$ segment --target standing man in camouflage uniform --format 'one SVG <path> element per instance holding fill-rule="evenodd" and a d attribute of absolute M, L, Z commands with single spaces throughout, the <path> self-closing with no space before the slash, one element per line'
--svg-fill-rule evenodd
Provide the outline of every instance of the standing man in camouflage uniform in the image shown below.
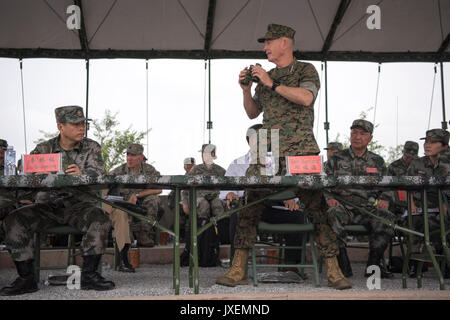
<path fill-rule="evenodd" d="M 17 295 L 37 291 L 38 287 L 34 277 L 33 258 L 33 235 L 35 231 L 63 224 L 68 224 L 84 232 L 81 246 L 82 250 L 83 262 L 81 273 L 81 289 L 88 290 L 109 290 L 115 287 L 113 282 L 105 280 L 97 271 L 103 253 L 106 246 L 108 233 L 111 225 L 107 215 L 97 206 L 97 202 L 88 196 L 77 192 L 76 188 L 65 188 L 47 192 L 40 192 L 41 202 L 23 207 L 10 213 L 4 221 L 5 241 L 18 272 L 19 276 L 11 285 L 1 289 L 0 295 Z M 58 128 L 60 133 L 57 137 L 37 145 L 31 154 L 61 153 L 63 160 L 63 171 L 68 175 L 77 175 L 84 174 L 94 176 L 104 174 L 103 158 L 100 145 L 91 139 L 85 138 L 86 122 L 82 108 L 78 106 L 65 106 L 54 109 Z"/>
<path fill-rule="evenodd" d="M 240 72 L 239 81 L 243 94 L 243 104 L 248 117 L 253 120 L 263 112 L 263 126 L 261 130 L 267 130 L 267 141 L 259 141 L 259 148 L 264 147 L 261 143 L 267 144 L 267 151 L 275 152 L 277 148 L 271 145 L 271 133 L 279 131 L 279 151 L 279 159 L 275 159 L 274 165 L 279 168 L 278 174 L 286 175 L 285 156 L 296 156 L 317 155 L 320 151 L 313 134 L 314 111 L 314 102 L 320 87 L 320 81 L 316 70 L 312 64 L 297 61 L 293 55 L 293 48 L 295 31 L 290 27 L 274 24 L 270 24 L 264 37 L 257 41 L 264 42 L 264 50 L 269 61 L 274 63 L 277 67 L 267 72 L 261 66 L 253 66 L 251 75 L 259 80 L 253 97 L 251 93 L 252 81 L 247 85 L 241 83 L 245 78 L 247 68 Z M 305 210 L 316 228 L 318 247 L 325 260 L 329 284 L 336 289 L 346 289 L 351 287 L 350 282 L 345 278 L 340 269 L 337 262 L 338 247 L 336 237 L 327 223 L 324 200 L 322 192 L 311 190 L 299 190 L 297 196 L 305 206 Z M 254 245 L 257 234 L 257 226 L 264 207 L 262 203 L 239 211 L 239 220 L 234 241 L 235 247 L 235 254 L 229 271 L 217 279 L 216 283 L 227 286 L 234 286 L 248 283 L 245 273 L 245 267 L 250 248 Z M 246 176 L 261 176 L 264 172 L 266 161 L 265 157 L 259 160 L 253 151 L 251 164 L 246 172 Z M 247 190 L 246 197 L 248 204 L 272 193 L 273 190 Z M 294 199 L 285 201 L 285 206 L 293 211 L 295 204 Z"/>
<path fill-rule="evenodd" d="M 159 199 L 158 195 L 163 191 L 160 189 L 137 189 L 115 188 L 108 194 L 118 195 L 122 196 L 124 200 L 130 203 L 140 205 L 147 209 L 147 216 L 157 221 L 157 216 L 159 205 Z M 160 172 L 155 169 L 152 165 L 143 162 L 143 146 L 140 144 L 130 144 L 127 148 L 127 162 L 114 169 L 111 173 L 113 175 L 141 175 L 160 176 Z M 153 227 L 146 221 L 138 221 L 136 231 L 138 245 L 144 247 L 153 247 L 155 244 L 155 237 L 156 233 Z"/>
<path fill-rule="evenodd" d="M 390 197 L 388 192 L 383 192 L 359 189 L 345 189 L 341 191 L 338 190 L 326 196 L 327 202 L 329 207 L 328 214 L 330 220 L 333 224 L 333 229 L 336 233 L 344 246 L 346 241 L 346 233 L 343 226 L 350 224 L 361 224 L 365 226 L 369 233 L 369 255 L 367 266 L 376 265 L 380 267 L 382 278 L 389 278 L 393 276 L 381 263 L 381 260 L 393 234 L 392 228 L 346 204 L 342 204 L 332 196 L 336 194 L 345 200 L 364 208 L 377 215 L 394 222 L 394 215 L 388 211 Z M 362 119 L 358 119 L 353 122 L 351 127 L 350 144 L 350 148 L 337 152 L 331 156 L 327 163 L 325 170 L 327 175 L 334 176 L 381 176 L 386 175 L 386 169 L 384 159 L 366 148 L 372 139 L 373 127 L 372 123 Z M 371 275 L 366 270 L 365 276 Z"/>
<path fill-rule="evenodd" d="M 425 140 L 424 144 L 425 156 L 413 161 L 408 168 L 407 175 L 412 176 L 446 176 L 450 175 L 450 160 L 449 137 L 449 132 L 443 129 L 434 129 L 426 131 L 426 136 L 420 139 Z M 431 190 L 427 192 L 428 206 L 429 210 L 436 213 L 429 212 L 428 221 L 430 231 L 435 230 L 439 230 L 440 226 L 440 221 L 438 213 L 439 207 L 438 194 L 436 190 Z M 430 240 L 438 254 L 442 254 L 443 249 L 439 232 L 437 233 L 430 233 Z M 419 209 L 422 205 L 421 197 L 421 193 L 416 193 L 412 202 L 412 213 L 419 214 Z M 413 215 L 413 224 L 415 229 L 424 232 L 424 220 L 422 215 L 417 215 Z M 446 231 L 450 225 L 448 215 L 448 208 L 444 208 L 445 226 Z M 450 267 L 447 262 L 444 274 L 444 278 L 450 278 Z M 421 241 L 415 238 L 415 247 L 414 251 L 419 252 Z M 416 273 L 414 263 L 410 274 L 413 278 Z M 450 190 L 443 190 L 448 200 L 450 198 Z M 450 241 L 450 236 L 446 235 L 447 243 Z"/>

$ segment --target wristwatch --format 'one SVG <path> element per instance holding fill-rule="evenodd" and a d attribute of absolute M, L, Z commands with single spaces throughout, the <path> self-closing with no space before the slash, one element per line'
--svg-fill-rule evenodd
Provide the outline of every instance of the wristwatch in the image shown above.
<path fill-rule="evenodd" d="M 275 90 L 280 84 L 281 83 L 277 80 L 273 80 L 273 84 L 271 88 L 274 92 Z"/>

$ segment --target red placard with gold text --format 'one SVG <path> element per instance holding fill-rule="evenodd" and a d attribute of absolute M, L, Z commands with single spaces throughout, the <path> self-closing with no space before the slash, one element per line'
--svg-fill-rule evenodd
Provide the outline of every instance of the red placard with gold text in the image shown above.
<path fill-rule="evenodd" d="M 322 162 L 320 156 L 290 156 L 286 158 L 288 158 L 289 172 L 292 173 L 315 173 L 319 174 L 322 170 Z"/>
<path fill-rule="evenodd" d="M 60 153 L 55 153 L 53 154 L 38 154 L 24 155 L 23 166 L 23 172 L 28 173 L 51 172 L 60 171 Z"/>

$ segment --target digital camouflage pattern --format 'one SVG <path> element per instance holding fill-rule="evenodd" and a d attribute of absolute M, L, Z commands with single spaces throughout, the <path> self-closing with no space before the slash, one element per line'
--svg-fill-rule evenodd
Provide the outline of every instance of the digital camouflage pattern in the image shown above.
<path fill-rule="evenodd" d="M 445 145 L 449 145 L 449 141 L 450 133 L 446 130 L 438 128 L 439 129 L 433 129 L 426 131 L 426 136 L 422 138 L 419 139 L 421 140 L 425 140 L 433 142 L 441 142 Z"/>
<path fill-rule="evenodd" d="M 448 148 L 443 150 L 438 154 L 438 158 L 435 164 L 433 164 L 428 156 L 425 156 L 413 161 L 408 169 L 408 175 L 429 176 L 443 176 L 448 177 L 450 174 L 450 149 Z M 427 196 L 429 209 L 434 209 L 439 207 L 438 193 L 436 189 L 428 189 Z M 429 231 L 439 230 L 440 226 L 440 222 L 439 215 L 435 213 L 429 213 L 428 218 Z M 436 249 L 436 252 L 441 252 L 442 248 L 441 236 L 439 232 L 430 233 L 430 241 Z M 420 232 L 424 232 L 424 222 L 423 215 L 416 215 L 412 217 L 414 229 Z M 414 202 L 418 208 L 422 208 L 421 196 L 421 192 L 415 192 L 414 197 Z M 414 252 L 419 252 L 422 241 L 423 240 L 416 237 L 413 238 L 414 248 Z M 443 192 L 446 196 L 448 201 L 450 201 L 450 191 L 447 184 L 447 190 L 443 190 Z M 450 225 L 447 213 L 445 221 L 445 229 L 447 230 Z M 450 236 L 447 234 L 447 243 L 450 243 Z"/>
<path fill-rule="evenodd" d="M 125 163 L 111 171 L 110 175 L 125 175 L 129 176 L 142 175 L 157 178 L 161 176 L 160 172 L 153 167 L 152 165 L 142 162 L 138 172 L 131 172 Z M 145 215 L 157 221 L 157 217 L 159 205 L 159 195 L 147 195 L 147 196 L 138 198 L 137 205 L 141 205 L 147 209 L 147 214 Z M 136 194 L 145 189 L 146 188 L 125 188 L 120 186 L 116 186 L 109 191 L 109 194 L 122 196 L 126 202 L 128 201 L 132 194 Z M 138 232 L 145 232 L 154 238 L 155 231 L 150 224 L 144 221 L 138 221 L 137 223 L 133 223 L 132 230 Z M 129 151 L 133 152 L 140 152 L 140 149 L 134 143 Z"/>
<path fill-rule="evenodd" d="M 299 198 L 300 202 L 305 206 L 305 213 L 307 213 L 308 218 L 314 225 L 317 245 L 320 253 L 324 258 L 330 258 L 336 256 L 339 252 L 337 239 L 329 224 L 325 213 L 326 207 L 322 192 L 319 190 L 298 189 L 294 196 Z M 235 235 L 234 244 L 236 249 L 248 249 L 253 247 L 257 234 L 257 227 L 263 211 L 265 207 L 263 203 L 259 203 L 250 207 L 245 208 L 238 213 L 238 222 Z M 247 189 L 245 195 L 246 203 L 251 203 L 276 192 L 276 190 L 270 189 Z M 246 177 L 260 178 L 262 165 L 258 164 L 251 164 L 246 173 Z M 279 166 L 281 176 L 286 174 L 285 158 L 279 158 L 280 162 Z M 298 176 L 293 177 L 298 178 Z"/>
<path fill-rule="evenodd" d="M 55 109 L 55 116 L 57 123 L 79 123 L 85 121 L 86 119 L 84 116 L 83 109 L 79 106 L 62 106 L 64 107 L 59 107 Z"/>
<path fill-rule="evenodd" d="M 352 129 L 358 127 L 363 129 L 371 134 L 373 134 L 373 130 L 374 128 L 373 124 L 369 121 L 362 119 L 356 119 L 358 120 L 354 120 L 351 127 L 349 128 Z"/>
<path fill-rule="evenodd" d="M 107 215 L 99 208 L 97 203 L 92 201 L 88 196 L 79 194 L 75 188 L 59 188 L 48 192 L 39 192 L 36 196 L 36 200 L 34 204 L 20 208 L 12 212 L 5 218 L 3 227 L 5 235 L 5 243 L 9 249 L 13 260 L 22 261 L 33 258 L 33 234 L 38 229 L 63 224 L 68 224 L 75 227 L 84 232 L 82 243 L 83 255 L 103 254 L 111 224 Z M 79 167 L 82 173 L 94 177 L 104 173 L 103 162 L 100 146 L 95 141 L 85 138 L 70 151 L 64 151 L 59 145 L 57 137 L 40 144 L 33 150 L 32 154 L 61 152 L 66 163 L 74 163 Z M 60 175 L 49 179 L 57 180 L 62 176 L 70 177 L 67 175 Z M 30 178 L 30 176 L 16 176 L 19 177 Z"/>
<path fill-rule="evenodd" d="M 388 167 L 388 175 L 391 176 L 403 176 L 407 175 L 408 166 L 409 166 L 406 162 L 403 158 L 403 157 L 391 163 Z M 400 198 L 397 190 L 394 190 L 391 195 L 392 195 L 392 204 L 393 206 L 392 211 L 396 214 L 400 216 L 402 215 L 404 211 L 407 207 L 407 202 L 405 201 L 400 200 Z"/>
<path fill-rule="evenodd" d="M 328 143 L 326 148 L 323 149 L 325 150 L 343 150 L 343 146 L 342 143 L 338 142 L 330 142 Z"/>
<path fill-rule="evenodd" d="M 224 212 L 224 208 L 222 202 L 218 197 L 220 190 L 209 190 L 201 189 L 196 192 L 197 211 L 197 215 L 199 218 L 206 219 L 210 218 L 212 216 L 216 216 Z M 196 165 L 187 173 L 187 176 L 217 176 L 224 177 L 226 170 L 220 166 L 214 163 L 209 166 L 203 163 L 202 164 Z M 182 199 L 183 203 L 189 203 L 189 193 L 187 190 L 183 190 L 182 195 Z"/>
<path fill-rule="evenodd" d="M 417 142 L 411 141 L 406 141 L 403 150 L 403 154 L 410 158 L 417 159 L 418 157 L 419 146 Z"/>
<path fill-rule="evenodd" d="M 265 41 L 265 40 L 276 39 L 282 37 L 286 37 L 292 39 L 294 39 L 295 34 L 295 30 L 287 26 L 275 24 L 269 24 L 267 30 L 266 35 L 265 33 L 264 37 L 258 39 L 257 41 L 261 43 Z"/>
<path fill-rule="evenodd" d="M 362 213 L 354 207 L 342 204 L 338 206 L 328 208 L 328 216 L 329 222 L 341 241 L 346 242 L 346 233 L 344 226 L 350 224 L 363 224 L 370 233 L 369 248 L 375 252 L 384 252 L 394 232 L 392 228 L 369 216 Z M 386 175 L 386 168 L 383 158 L 367 150 L 360 158 L 349 148 L 335 153 L 330 158 L 325 169 L 326 174 L 332 176 L 382 176 Z M 327 200 L 334 199 L 335 194 L 343 199 L 350 202 L 394 223 L 396 218 L 390 211 L 382 209 L 375 208 L 376 201 L 381 200 L 389 201 L 391 199 L 388 191 L 383 192 L 374 190 L 346 189 L 344 190 L 333 190 L 326 195 Z"/>
<path fill-rule="evenodd" d="M 288 156 L 309 155 L 319 154 L 320 150 L 314 137 L 313 131 L 314 115 L 314 102 L 320 87 L 320 82 L 319 77 L 315 68 L 312 64 L 302 62 L 295 60 L 288 67 L 271 69 L 268 73 L 271 78 L 278 81 L 282 84 L 291 87 L 300 87 L 308 90 L 312 92 L 314 99 L 310 106 L 300 105 L 290 101 L 264 85 L 258 84 L 255 89 L 255 93 L 253 99 L 261 112 L 263 112 L 263 125 L 262 129 L 267 129 L 267 133 L 268 137 L 267 142 L 267 150 L 271 151 L 271 129 L 279 129 L 279 153 L 280 157 Z"/>
<path fill-rule="evenodd" d="M 450 153 L 449 148 L 443 150 L 438 154 L 438 158 L 435 164 L 433 164 L 428 156 L 421 157 L 417 160 L 413 160 L 408 169 L 407 174 L 411 176 L 450 176 Z M 435 189 L 434 192 L 428 192 L 428 208 L 438 208 L 438 195 Z M 421 197 L 420 193 L 416 192 L 414 196 L 414 199 L 416 206 L 421 207 Z M 446 194 L 450 200 L 450 190 L 446 190 Z"/>

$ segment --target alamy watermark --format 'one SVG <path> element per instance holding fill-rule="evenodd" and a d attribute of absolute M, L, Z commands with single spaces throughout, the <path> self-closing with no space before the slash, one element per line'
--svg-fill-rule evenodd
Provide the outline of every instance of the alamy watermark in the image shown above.
<path fill-rule="evenodd" d="M 81 27 L 81 10 L 79 6 L 75 5 L 71 5 L 67 7 L 66 12 L 68 14 L 70 14 L 66 21 L 67 28 L 70 30 L 78 29 L 78 31 Z"/>
<path fill-rule="evenodd" d="M 367 267 L 367 273 L 371 273 L 373 274 L 369 276 L 367 280 L 366 285 L 369 290 L 380 290 L 381 288 L 381 271 L 379 266 L 375 265 L 371 265 Z"/>
<path fill-rule="evenodd" d="M 381 29 L 381 10 L 379 6 L 377 5 L 371 5 L 367 8 L 366 12 L 367 14 L 371 14 L 368 18 L 366 22 L 366 25 L 369 30 L 372 30 L 377 29 L 377 30 Z"/>
<path fill-rule="evenodd" d="M 75 265 L 69 265 L 67 269 L 66 273 L 70 275 L 67 280 L 66 284 L 67 288 L 71 290 L 74 289 L 80 290 L 81 276 L 81 271 L 79 266 Z"/>

